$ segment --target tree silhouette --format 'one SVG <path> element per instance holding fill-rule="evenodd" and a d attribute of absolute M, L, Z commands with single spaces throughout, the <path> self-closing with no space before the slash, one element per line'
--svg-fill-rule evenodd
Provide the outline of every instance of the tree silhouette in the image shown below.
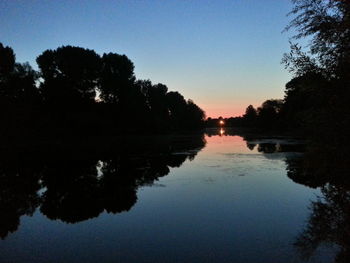
<path fill-rule="evenodd" d="M 10 47 L 4 47 L 0 42 L 0 99 L 2 103 L 10 104 L 13 103 L 30 104 L 34 102 L 38 102 L 39 96 L 38 90 L 35 86 L 35 82 L 37 78 L 37 74 L 31 67 L 28 63 L 20 64 L 15 62 L 15 55 L 13 51 Z"/>
<path fill-rule="evenodd" d="M 294 8 L 290 14 L 294 17 L 286 29 L 288 30 L 292 28 L 297 32 L 295 39 L 308 38 L 310 44 L 306 49 L 297 44 L 291 44 L 291 50 L 289 54 L 285 54 L 282 61 L 294 74 L 294 79 L 287 84 L 286 97 L 285 96 L 287 116 L 291 116 L 294 108 L 295 113 L 293 119 L 302 119 L 302 125 L 296 122 L 296 128 L 306 127 L 307 133 L 311 133 L 313 137 L 324 139 L 328 137 L 336 137 L 343 141 L 345 134 L 349 134 L 350 120 L 349 114 L 350 110 L 348 101 L 350 97 L 350 78 L 348 73 L 350 66 L 350 1 L 294 0 Z"/>
<path fill-rule="evenodd" d="M 203 127 L 205 113 L 192 101 L 186 101 L 179 92 L 168 92 L 167 86 L 161 83 L 153 85 L 150 80 L 136 80 L 133 63 L 127 56 L 114 53 L 106 53 L 101 56 L 92 50 L 73 46 L 63 46 L 53 50 L 47 50 L 37 57 L 39 72 L 34 71 L 28 63 L 20 64 L 15 62 L 15 55 L 12 49 L 0 44 L 0 119 L 4 125 L 0 129 L 1 133 L 7 136 L 42 136 L 60 138 L 67 138 L 71 136 L 110 136 L 124 133 L 160 133 L 190 129 L 199 129 Z"/>
<path fill-rule="evenodd" d="M 98 87 L 98 81 L 101 64 L 100 56 L 96 54 L 95 51 L 78 47 L 68 46 L 63 46 L 54 50 L 47 50 L 37 57 L 37 62 L 40 69 L 43 81 L 40 87 L 45 100 L 48 103 L 54 103 L 63 107 L 67 102 L 76 104 L 84 102 L 94 102 L 96 95 L 96 90 Z"/>
<path fill-rule="evenodd" d="M 113 53 L 109 53 L 107 54 L 103 54 L 102 59 L 102 67 L 101 72 L 99 89 L 101 93 L 100 96 L 103 101 L 107 103 L 122 104 L 127 104 L 128 102 L 127 98 L 128 98 L 127 94 L 129 93 L 131 88 L 135 81 L 134 66 L 132 62 L 125 55 L 121 55 Z"/>
<path fill-rule="evenodd" d="M 257 112 L 255 108 L 251 105 L 249 105 L 246 109 L 245 114 L 243 116 L 244 122 L 246 122 L 248 126 L 251 126 L 255 124 L 257 117 Z"/>
<path fill-rule="evenodd" d="M 153 85 L 151 81 L 147 80 L 137 81 L 137 85 L 141 88 L 140 89 L 143 95 L 144 94 L 149 112 L 151 127 L 156 130 L 165 131 L 169 129 L 170 123 L 169 125 L 170 119 L 166 96 L 168 90 L 167 86 L 160 83 L 155 85 Z"/>
<path fill-rule="evenodd" d="M 186 102 L 180 94 L 175 95 L 168 92 L 168 88 L 163 84 L 153 84 L 147 80 L 136 80 L 134 73 L 134 65 L 126 56 L 113 53 L 104 54 L 101 58 L 94 51 L 77 47 L 65 46 L 54 50 L 48 50 L 44 52 L 37 59 L 43 80 L 40 87 L 46 105 L 53 109 L 54 119 L 61 127 L 69 126 L 71 130 L 76 131 L 80 134 L 87 130 L 95 130 L 98 134 L 97 124 L 109 134 L 121 132 L 122 129 L 135 132 L 141 128 L 159 132 L 166 132 L 173 130 L 201 128 L 204 118 L 204 112 L 191 101 Z M 96 98 L 96 91 L 100 92 Z"/>
<path fill-rule="evenodd" d="M 187 103 L 187 122 L 188 128 L 193 129 L 197 129 L 203 127 L 205 116 L 205 112 L 195 104 L 192 100 L 188 100 Z"/>
<path fill-rule="evenodd" d="M 4 81 L 7 75 L 8 76 L 12 71 L 13 73 L 15 62 L 15 55 L 11 47 L 5 46 L 4 47 L 2 43 L 0 43 L 0 58 L 1 56 L 0 65 L 0 77 L 1 81 Z"/>
<path fill-rule="evenodd" d="M 316 0 L 293 0 L 294 7 L 290 14 L 295 16 L 285 30 L 293 28 L 297 31 L 295 39 L 309 37 L 310 41 L 310 53 L 314 56 L 316 64 L 322 69 L 322 72 L 329 76 L 342 75 L 346 74 L 350 65 L 349 38 L 350 40 L 350 5 L 349 1 L 336 1 L 328 0 L 324 1 Z M 287 61 L 291 62 L 291 66 L 298 70 L 304 65 L 303 61 L 312 59 L 307 56 L 298 56 L 297 53 L 295 57 L 287 55 Z"/>
<path fill-rule="evenodd" d="M 176 92 L 169 92 L 166 94 L 166 98 L 169 111 L 170 118 L 173 128 L 177 129 L 181 128 L 181 126 L 186 117 L 187 109 L 187 104 L 185 99 L 180 93 Z"/>

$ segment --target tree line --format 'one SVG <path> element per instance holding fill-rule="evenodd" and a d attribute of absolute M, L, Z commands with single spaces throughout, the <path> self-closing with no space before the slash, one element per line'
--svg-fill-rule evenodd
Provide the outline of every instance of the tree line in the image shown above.
<path fill-rule="evenodd" d="M 289 53 L 284 54 L 282 61 L 287 69 L 292 73 L 293 77 L 285 86 L 285 95 L 283 99 L 274 99 L 266 100 L 260 107 L 254 108 L 251 104 L 247 107 L 244 115 L 239 117 L 225 119 L 226 125 L 231 126 L 238 126 L 253 127 L 260 130 L 277 130 L 292 131 L 307 135 L 325 138 L 333 137 L 342 140 L 350 133 L 350 7 L 350 1 L 316 0 L 293 0 L 294 7 L 290 14 L 293 18 L 285 30 L 293 29 L 296 33 L 291 42 L 291 48 Z M 207 119 L 207 126 L 217 126 L 219 119 Z M 301 38 L 309 41 L 308 46 L 302 47 L 298 42 Z"/>
<path fill-rule="evenodd" d="M 179 130 L 198 129 L 204 125 L 205 112 L 191 100 L 186 100 L 179 92 L 169 91 L 167 86 L 163 84 L 154 84 L 149 80 L 138 80 L 135 75 L 133 62 L 125 55 L 113 53 L 106 53 L 101 56 L 93 50 L 71 46 L 63 46 L 53 50 L 47 50 L 38 56 L 36 60 L 39 70 L 35 70 L 27 63 L 20 64 L 16 61 L 13 49 L 0 43 L 0 117 L 2 124 L 1 133 L 7 135 L 13 134 L 22 135 L 68 134 L 87 135 L 102 135 L 129 132 L 145 133 L 150 132 L 167 132 Z"/>

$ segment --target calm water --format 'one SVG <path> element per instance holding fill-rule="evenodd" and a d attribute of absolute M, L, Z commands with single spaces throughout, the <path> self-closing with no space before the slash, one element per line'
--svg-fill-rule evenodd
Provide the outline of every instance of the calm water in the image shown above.
<path fill-rule="evenodd" d="M 293 182 L 293 160 L 303 157 L 293 140 L 268 138 L 256 140 L 222 134 L 215 135 L 202 137 L 199 142 L 188 145 L 175 146 L 171 143 L 158 152 L 154 151 L 144 153 L 140 156 L 132 152 L 125 155 L 114 153 L 113 158 L 103 154 L 90 159 L 78 158 L 73 154 L 66 159 L 38 161 L 39 157 L 31 159 L 38 162 L 36 166 L 28 165 L 23 158 L 16 164 L 21 173 L 3 162 L 1 182 L 1 218 L 0 262 L 288 262 L 304 262 L 293 244 L 304 228 L 310 214 L 310 205 L 321 193 L 318 188 L 312 188 Z M 320 246 L 308 262 L 332 262 L 336 249 L 331 246 Z M 21 179 L 6 179 L 6 171 L 9 175 L 16 174 Z"/>

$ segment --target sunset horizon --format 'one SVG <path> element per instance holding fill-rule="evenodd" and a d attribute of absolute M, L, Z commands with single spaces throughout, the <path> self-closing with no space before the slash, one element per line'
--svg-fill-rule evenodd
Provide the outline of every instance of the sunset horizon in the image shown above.
<path fill-rule="evenodd" d="M 259 106 L 266 98 L 277 99 L 283 98 L 283 87 L 291 76 L 281 63 L 283 53 L 288 52 L 290 33 L 282 33 L 290 18 L 286 16 L 292 6 L 289 0 L 279 1 L 212 1 L 207 0 L 203 2 L 163 1 L 141 2 L 118 1 L 107 3 L 96 1 L 73 4 L 69 1 L 47 2 L 1 1 L 0 6 L 1 25 L 0 32 L 2 44 L 11 46 L 15 50 L 17 62 L 28 62 L 37 70 L 36 58 L 46 49 L 55 49 L 61 46 L 71 45 L 95 50 L 100 55 L 106 52 L 113 52 L 127 55 L 135 65 L 135 74 L 138 79 L 151 79 L 153 83 L 163 83 L 172 91 L 179 91 L 187 99 L 191 99 L 205 111 L 207 117 L 231 117 L 242 115 L 249 104 Z M 257 21 L 261 21 L 257 31 L 255 26 Z"/>
<path fill-rule="evenodd" d="M 0 0 L 0 262 L 131 263 L 278 263 L 350 263 L 350 156 L 349 152 L 350 114 L 350 0 L 49 0 Z"/>

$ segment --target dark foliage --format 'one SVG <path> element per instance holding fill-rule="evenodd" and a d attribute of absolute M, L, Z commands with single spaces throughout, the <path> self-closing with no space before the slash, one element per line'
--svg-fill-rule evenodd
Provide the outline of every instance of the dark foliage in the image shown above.
<path fill-rule="evenodd" d="M 16 63 L 13 50 L 0 44 L 0 120 L 2 124 L 0 132 L 0 136 L 7 137 L 38 137 L 101 136 L 130 133 L 167 133 L 173 131 L 203 128 L 205 113 L 190 100 L 186 101 L 181 94 L 174 92 L 168 92 L 168 88 L 162 84 L 153 84 L 148 80 L 136 80 L 134 72 L 134 65 L 127 56 L 113 53 L 98 55 L 95 51 L 79 47 L 63 46 L 53 50 L 47 50 L 37 57 L 39 72 L 34 71 L 29 65 Z"/>

